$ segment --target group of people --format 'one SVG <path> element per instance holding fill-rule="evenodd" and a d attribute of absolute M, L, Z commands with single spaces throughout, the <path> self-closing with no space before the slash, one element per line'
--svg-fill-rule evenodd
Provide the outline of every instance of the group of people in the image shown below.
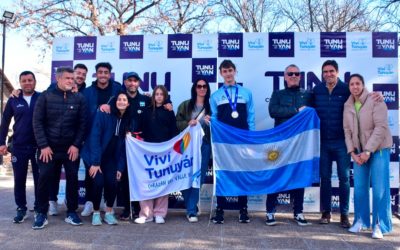
<path fill-rule="evenodd" d="M 86 87 L 87 66 L 78 63 L 74 69 L 61 67 L 56 70 L 56 82 L 41 94 L 35 91 L 36 80 L 33 72 L 23 71 L 19 77 L 21 88 L 6 104 L 0 130 L 0 154 L 7 154 L 6 138 L 10 121 L 14 116 L 12 159 L 15 186 L 14 190 L 17 213 L 13 221 L 20 224 L 27 216 L 25 187 L 28 165 L 31 161 L 35 190 L 35 219 L 32 229 L 43 229 L 48 223 L 47 214 L 54 215 L 58 214 L 56 199 L 61 168 L 64 167 L 67 185 L 66 196 L 67 214 L 65 222 L 80 226 L 82 222 L 76 211 L 78 207 L 78 170 L 81 157 L 86 167 L 85 185 L 87 201 L 81 215 L 86 216 L 92 215 L 92 225 L 101 225 L 103 221 L 111 226 L 118 223 L 113 208 L 119 187 L 122 191 L 124 210 L 118 219 L 127 221 L 133 212 L 136 218 L 134 222 L 140 224 L 148 222 L 165 223 L 168 207 L 168 196 L 162 196 L 155 199 L 130 203 L 124 138 L 128 132 L 136 138 L 155 143 L 169 140 L 187 127 L 200 123 L 205 133 L 201 147 L 201 183 L 203 183 L 211 154 L 210 121 L 215 119 L 244 130 L 255 130 L 255 112 L 251 90 L 236 83 L 236 65 L 230 60 L 223 60 L 219 67 L 219 72 L 224 81 L 224 85 L 212 94 L 207 80 L 199 78 L 192 85 L 190 99 L 180 104 L 175 115 L 166 88 L 160 85 L 154 88 L 151 97 L 138 92 L 141 80 L 136 72 L 124 73 L 123 85 L 111 79 L 112 66 L 108 63 L 97 63 L 96 68 L 96 79 L 91 86 Z M 322 213 L 320 224 L 331 223 L 332 163 L 336 161 L 339 180 L 340 225 L 355 233 L 371 227 L 369 200 L 369 186 L 372 181 L 373 193 L 372 224 L 373 238 L 381 238 L 392 229 L 389 184 L 389 158 L 392 139 L 387 122 L 387 108 L 380 94 L 367 92 L 362 75 L 351 74 L 348 85 L 339 79 L 339 69 L 336 60 L 326 60 L 322 66 L 323 83 L 316 85 L 311 91 L 300 88 L 301 71 L 294 63 L 286 67 L 284 72 L 285 88 L 273 92 L 268 109 L 277 127 L 307 107 L 314 107 L 320 119 L 321 142 L 320 155 L 321 199 Z M 189 222 L 198 222 L 199 188 L 190 188 L 182 191 L 186 207 L 186 215 Z M 294 219 L 299 226 L 310 225 L 303 215 L 304 188 L 289 190 L 293 201 Z M 266 224 L 271 226 L 276 224 L 275 216 L 278 194 L 268 194 L 266 204 Z M 350 171 L 351 157 L 354 164 L 355 215 L 353 225 L 349 222 Z M 225 197 L 218 196 L 216 210 L 212 220 L 216 224 L 224 224 Z M 247 207 L 247 196 L 238 196 L 240 223 L 250 223 Z M 104 191 L 105 215 L 101 219 L 100 206 Z"/>

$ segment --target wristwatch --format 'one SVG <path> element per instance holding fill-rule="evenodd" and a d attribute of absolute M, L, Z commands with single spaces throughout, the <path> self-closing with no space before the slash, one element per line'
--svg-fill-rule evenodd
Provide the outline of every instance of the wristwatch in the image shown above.
<path fill-rule="evenodd" d="M 364 151 L 366 155 L 370 156 L 371 152 L 367 151 Z"/>

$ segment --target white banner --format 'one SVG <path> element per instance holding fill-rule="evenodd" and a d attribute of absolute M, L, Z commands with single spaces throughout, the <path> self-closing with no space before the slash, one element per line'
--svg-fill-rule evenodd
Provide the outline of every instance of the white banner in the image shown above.
<path fill-rule="evenodd" d="M 163 196 L 175 192 L 193 187 L 200 188 L 200 172 L 201 152 L 200 150 L 202 141 L 203 133 L 201 126 L 199 125 L 187 128 L 175 137 L 168 141 L 160 143 L 151 143 L 138 140 L 131 136 L 127 136 L 126 141 L 126 149 L 128 168 L 130 195 L 130 201 L 136 201 L 147 200 Z"/>

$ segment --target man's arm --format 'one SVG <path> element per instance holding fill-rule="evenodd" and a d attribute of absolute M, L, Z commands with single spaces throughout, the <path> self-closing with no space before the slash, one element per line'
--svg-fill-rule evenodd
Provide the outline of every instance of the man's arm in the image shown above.
<path fill-rule="evenodd" d="M 49 146 L 48 143 L 45 131 L 45 127 L 46 107 L 46 93 L 44 93 L 39 96 L 34 108 L 33 117 L 33 129 L 35 138 L 39 148 L 43 149 Z"/>
<path fill-rule="evenodd" d="M 278 91 L 274 91 L 271 97 L 268 108 L 271 118 L 290 118 L 299 112 L 298 111 L 295 106 L 285 106 L 281 105 L 280 100 L 280 96 Z"/>
<path fill-rule="evenodd" d="M 81 97 L 80 100 L 80 107 L 78 121 L 78 128 L 73 145 L 78 148 L 80 148 L 81 147 L 84 140 L 85 134 L 87 129 L 88 111 L 86 99 L 78 93 L 77 95 Z"/>
<path fill-rule="evenodd" d="M 255 110 L 252 95 L 252 94 L 249 90 L 249 95 L 248 97 L 249 99 L 246 105 L 247 109 L 247 122 L 250 130 L 254 131 L 255 129 Z"/>
<path fill-rule="evenodd" d="M 1 146 L 6 145 L 5 143 L 8 132 L 9 127 L 11 120 L 14 115 L 13 110 L 11 103 L 11 99 L 10 98 L 7 102 L 7 103 L 4 110 L 2 119 L 1 123 L 0 134 L 0 144 Z"/>

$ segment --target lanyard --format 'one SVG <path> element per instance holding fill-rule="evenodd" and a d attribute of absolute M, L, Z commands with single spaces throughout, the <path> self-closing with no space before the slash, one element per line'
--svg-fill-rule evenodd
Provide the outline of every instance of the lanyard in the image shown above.
<path fill-rule="evenodd" d="M 227 87 L 224 86 L 224 90 L 227 97 L 232 110 L 233 111 L 235 112 L 236 110 L 238 95 L 238 88 L 239 87 L 235 86 L 236 87 L 235 96 L 234 102 L 232 102 L 232 99 L 227 90 Z"/>

